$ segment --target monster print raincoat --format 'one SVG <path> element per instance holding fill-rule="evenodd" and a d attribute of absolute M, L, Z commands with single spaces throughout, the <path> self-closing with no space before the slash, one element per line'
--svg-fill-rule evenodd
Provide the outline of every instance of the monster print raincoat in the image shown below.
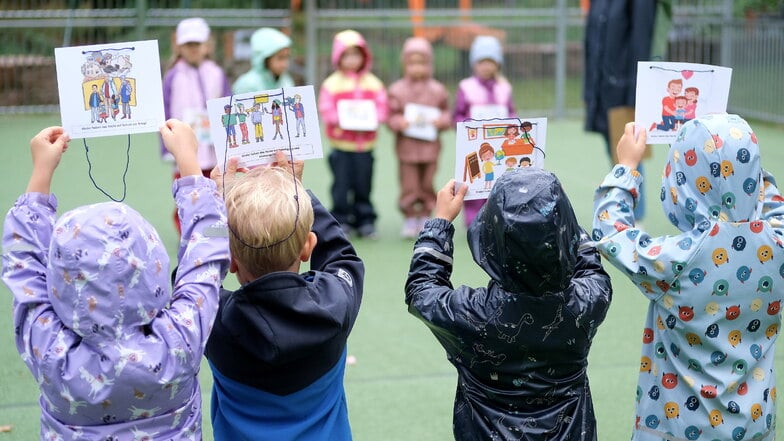
<path fill-rule="evenodd" d="M 416 243 L 406 286 L 406 300 L 410 312 L 425 323 L 446 351 L 447 358 L 458 370 L 458 382 L 454 406 L 453 433 L 457 440 L 521 439 L 526 440 L 597 440 L 596 425 L 587 374 L 587 358 L 593 337 L 605 317 L 611 298 L 610 279 L 601 266 L 598 251 L 589 247 L 580 247 L 588 238 L 578 224 L 569 201 L 556 177 L 547 171 L 528 169 L 504 173 L 495 185 L 488 200 L 468 232 L 468 243 L 475 261 L 492 278 L 484 288 L 453 287 L 451 282 L 454 226 L 444 219 L 429 219 Z"/>
<path fill-rule="evenodd" d="M 680 230 L 679 234 L 655 237 L 636 226 L 632 209 L 642 181 L 639 174 L 617 164 L 595 192 L 594 237 L 603 256 L 628 275 L 649 302 L 643 333 L 633 440 L 772 440 L 775 436 L 775 391 L 774 350 L 781 323 L 780 306 L 784 292 L 784 252 L 782 245 L 784 203 L 771 176 L 762 170 L 756 135 L 743 119 L 735 115 L 712 115 L 686 122 L 670 148 L 662 180 L 660 199 L 668 219 Z"/>
<path fill-rule="evenodd" d="M 179 264 L 171 287 L 168 254 L 155 229 L 128 205 L 112 202 L 83 206 L 67 212 L 55 222 L 57 203 L 53 194 L 29 193 L 21 195 L 6 216 L 3 234 L 3 280 L 14 296 L 14 327 L 17 349 L 40 387 L 41 440 L 201 440 L 201 394 L 197 376 L 205 344 L 217 312 L 219 286 L 229 267 L 225 208 L 213 182 L 201 176 L 189 176 L 174 181 L 173 188 L 182 223 L 183 238 L 178 252 Z"/>

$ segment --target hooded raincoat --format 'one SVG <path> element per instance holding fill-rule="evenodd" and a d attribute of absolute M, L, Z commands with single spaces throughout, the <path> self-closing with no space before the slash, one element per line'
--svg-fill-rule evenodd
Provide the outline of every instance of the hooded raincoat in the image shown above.
<path fill-rule="evenodd" d="M 291 87 L 295 85 L 294 81 L 287 71 L 277 78 L 269 70 L 266 65 L 266 59 L 283 49 L 291 47 L 291 39 L 280 31 L 272 28 L 261 28 L 252 35 L 250 43 L 252 52 L 251 59 L 251 69 L 239 77 L 232 86 L 233 93 L 237 94 L 269 90 L 285 87 Z"/>
<path fill-rule="evenodd" d="M 598 251 L 589 247 L 578 248 L 588 237 L 578 224 L 569 201 L 556 177 L 544 170 L 518 170 L 504 173 L 494 186 L 489 198 L 468 232 L 468 243 L 475 260 L 491 278 L 486 288 L 452 287 L 451 281 L 454 227 L 444 219 L 430 219 L 417 240 L 406 286 L 406 300 L 410 312 L 425 322 L 446 351 L 448 360 L 457 368 L 458 382 L 454 408 L 454 435 L 457 440 L 521 439 L 530 440 L 596 440 L 595 420 L 587 374 L 587 359 L 592 339 L 604 319 L 611 300 L 611 282 L 601 266 Z"/>
<path fill-rule="evenodd" d="M 603 255 L 614 265 L 625 272 L 649 301 L 643 336 L 633 440 L 772 440 L 775 435 L 775 344 L 781 323 L 779 310 L 784 292 L 781 287 L 784 270 L 784 252 L 781 239 L 784 203 L 771 177 L 761 170 L 758 140 L 749 125 L 737 115 L 711 115 L 685 123 L 670 149 L 662 180 L 661 199 L 666 216 L 680 230 L 679 234 L 655 237 L 636 227 L 632 208 L 642 182 L 639 174 L 617 164 L 595 192 L 594 236 Z"/>
<path fill-rule="evenodd" d="M 78 440 L 201 439 L 201 394 L 197 376 L 204 347 L 218 309 L 218 289 L 229 265 L 225 209 L 212 181 L 198 175 L 175 180 L 173 190 L 181 213 L 183 238 L 178 254 L 179 264 L 171 289 L 168 254 L 155 229 L 128 205 L 113 202 L 83 206 L 68 212 L 55 222 L 57 202 L 53 195 L 33 193 L 21 195 L 6 217 L 3 235 L 3 280 L 14 295 L 14 319 L 17 349 L 40 386 L 41 439 Z"/>

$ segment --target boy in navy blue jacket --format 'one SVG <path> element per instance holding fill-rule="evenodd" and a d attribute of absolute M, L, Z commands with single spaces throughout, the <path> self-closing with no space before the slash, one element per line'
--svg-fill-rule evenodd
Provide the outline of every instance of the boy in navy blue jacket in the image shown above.
<path fill-rule="evenodd" d="M 279 151 L 277 167 L 258 168 L 236 179 L 226 191 L 231 267 L 242 286 L 234 292 L 224 290 L 221 294 L 219 311 L 205 352 L 214 376 L 211 415 L 215 440 L 351 440 L 343 382 L 347 339 L 358 314 L 363 290 L 364 266 L 338 223 L 312 193 L 305 191 L 292 169 Z M 309 260 L 311 270 L 300 274 L 300 264 Z M 234 178 L 231 165 L 226 178 Z"/>

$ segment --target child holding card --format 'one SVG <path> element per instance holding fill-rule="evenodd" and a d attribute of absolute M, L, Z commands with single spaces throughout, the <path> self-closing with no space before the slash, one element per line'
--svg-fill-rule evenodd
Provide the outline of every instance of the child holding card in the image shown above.
<path fill-rule="evenodd" d="M 434 219 L 427 221 L 415 245 L 405 290 L 408 311 L 426 324 L 447 352 L 447 357 L 457 370 L 458 384 L 454 403 L 453 432 L 456 440 L 534 439 L 541 440 L 596 440 L 596 425 L 587 373 L 589 351 L 598 326 L 603 322 L 611 300 L 611 285 L 595 247 L 582 247 L 588 240 L 559 181 L 552 173 L 539 169 L 517 169 L 502 174 L 493 187 L 484 208 L 468 229 L 468 245 L 475 260 L 491 278 L 484 288 L 453 287 L 452 278 L 455 228 L 452 223 L 459 213 L 468 186 L 457 188 L 452 180 L 438 193 Z"/>
<path fill-rule="evenodd" d="M 318 107 L 321 118 L 326 127 L 326 134 L 333 147 L 329 157 L 329 163 L 334 178 L 331 190 L 333 202 L 332 213 L 347 233 L 355 229 L 362 238 L 377 238 L 375 223 L 377 215 L 371 201 L 371 189 L 373 170 L 373 151 L 376 141 L 378 124 L 387 120 L 387 94 L 383 83 L 372 72 L 372 54 L 363 36 L 354 30 L 345 30 L 334 35 L 331 60 L 335 71 L 323 81 L 319 94 Z"/>
<path fill-rule="evenodd" d="M 780 287 L 784 256 L 781 239 L 784 222 L 784 202 L 772 176 L 762 168 L 760 147 L 753 129 L 738 115 L 712 114 L 685 123 L 670 147 L 661 182 L 662 208 L 678 232 L 655 237 L 640 227 L 631 208 L 639 196 L 642 178 L 636 170 L 645 150 L 647 131 L 629 122 L 617 146 L 618 163 L 607 175 L 594 194 L 593 236 L 603 257 L 625 274 L 647 300 L 634 420 L 628 421 L 633 428 L 633 440 L 679 439 L 766 440 L 775 439 L 776 341 L 782 325 L 780 309 L 784 294 Z"/>
<path fill-rule="evenodd" d="M 198 378 L 202 354 L 218 308 L 219 287 L 229 268 L 228 238 L 219 232 L 226 226 L 226 210 L 213 182 L 201 175 L 197 159 L 197 142 L 189 125 L 171 119 L 159 129 L 166 148 L 171 152 L 183 176 L 173 184 L 174 199 L 183 214 L 182 229 L 188 239 L 180 242 L 178 267 L 170 279 L 168 253 L 154 227 L 132 208 L 124 203 L 107 202 L 81 206 L 57 218 L 57 201 L 50 188 L 53 176 L 69 140 L 61 127 L 45 128 L 30 141 L 33 169 L 26 191 L 7 213 L 3 233 L 3 280 L 14 296 L 14 325 L 17 350 L 40 386 L 40 439 L 120 440 L 147 439 L 201 439 L 201 393 Z"/>
<path fill-rule="evenodd" d="M 507 118 L 516 116 L 511 84 L 501 73 L 501 67 L 503 63 L 503 51 L 501 43 L 497 38 L 490 36 L 478 36 L 473 41 L 469 54 L 469 60 L 473 70 L 473 76 L 462 80 L 459 84 L 456 96 L 454 115 L 455 123 L 471 119 Z M 484 203 L 483 199 L 465 201 L 464 220 L 468 227 Z"/>
<path fill-rule="evenodd" d="M 415 238 L 435 207 L 436 197 L 433 181 L 441 148 L 441 143 L 438 134 L 450 126 L 451 120 L 448 103 L 449 93 L 443 84 L 433 78 L 432 47 L 425 38 L 413 37 L 406 40 L 403 47 L 401 57 L 404 73 L 403 77 L 389 86 L 389 115 L 388 126 L 396 135 L 396 154 L 398 159 L 400 192 L 398 206 L 405 218 L 401 234 L 403 238 Z"/>
<path fill-rule="evenodd" d="M 209 46 L 210 28 L 203 18 L 187 18 L 177 25 L 175 56 L 173 63 L 164 76 L 163 86 L 164 108 L 166 118 L 176 118 L 190 124 L 196 133 L 199 142 L 198 159 L 203 175 L 209 177 L 211 169 L 216 166 L 216 158 L 210 138 L 206 104 L 207 100 L 229 95 L 230 91 L 228 80 L 222 68 L 209 57 Z M 180 233 L 180 220 L 175 208 L 173 217 L 176 230 Z M 170 155 L 162 144 L 161 153 L 164 159 L 170 159 Z M 173 175 L 175 181 L 180 177 L 180 172 L 175 168 Z"/>

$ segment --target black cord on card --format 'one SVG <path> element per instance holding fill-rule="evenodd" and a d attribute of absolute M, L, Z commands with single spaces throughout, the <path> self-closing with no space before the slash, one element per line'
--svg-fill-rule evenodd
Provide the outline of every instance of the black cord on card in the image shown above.
<path fill-rule="evenodd" d="M 129 168 L 130 154 L 129 156 L 130 148 L 130 133 L 127 137 L 126 158 L 126 162 L 122 177 L 123 187 L 122 197 L 120 199 L 116 199 L 99 186 L 96 182 L 91 173 L 92 168 L 92 164 L 89 157 L 89 148 L 84 137 L 83 142 L 85 150 L 85 154 L 88 165 L 88 175 L 91 181 L 96 188 L 113 201 L 118 202 L 123 202 L 126 196 L 127 187 L 126 180 L 126 176 Z"/>

